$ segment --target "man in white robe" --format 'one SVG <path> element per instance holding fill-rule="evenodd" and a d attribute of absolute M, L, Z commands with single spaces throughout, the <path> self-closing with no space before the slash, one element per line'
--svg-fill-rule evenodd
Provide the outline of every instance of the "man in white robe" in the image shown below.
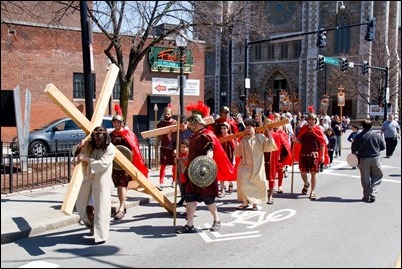
<path fill-rule="evenodd" d="M 252 210 L 257 210 L 257 204 L 267 203 L 267 190 L 268 186 L 265 175 L 264 156 L 264 152 L 269 152 L 277 150 L 277 147 L 271 135 L 271 131 L 268 131 L 268 137 L 262 134 L 256 133 L 255 132 L 256 123 L 254 119 L 247 119 L 243 122 L 245 123 L 247 135 L 244 136 L 234 151 L 234 156 L 240 156 L 241 160 L 238 167 L 237 176 L 237 196 L 239 201 L 243 203 L 237 209 L 244 209 L 249 207 L 249 203 L 253 204 Z"/>
<path fill-rule="evenodd" d="M 92 133 L 90 141 L 85 141 L 81 142 L 77 159 L 79 162 L 83 162 L 84 178 L 77 199 L 76 205 L 77 211 L 85 225 L 93 230 L 94 240 L 95 244 L 103 244 L 109 237 L 109 233 L 111 214 L 111 203 L 112 177 L 113 161 L 115 154 L 115 147 L 112 143 L 106 129 L 102 127 L 96 127 Z M 86 208 L 92 195 L 93 200 L 94 214 L 93 224 L 88 217 Z"/>

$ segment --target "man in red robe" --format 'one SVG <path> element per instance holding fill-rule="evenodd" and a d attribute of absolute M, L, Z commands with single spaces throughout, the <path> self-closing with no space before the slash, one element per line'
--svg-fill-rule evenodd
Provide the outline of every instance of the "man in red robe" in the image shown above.
<path fill-rule="evenodd" d="M 301 127 L 297 136 L 294 140 L 295 146 L 295 156 L 294 154 L 295 161 L 299 161 L 299 168 L 304 184 L 302 191 L 302 194 L 307 194 L 310 184 L 307 177 L 307 173 L 311 173 L 311 190 L 309 198 L 312 200 L 316 199 L 315 191 L 316 185 L 316 176 L 319 171 L 320 163 L 329 164 L 329 158 L 327 152 L 327 148 L 325 136 L 323 131 L 317 124 L 318 120 L 316 114 L 310 113 L 307 117 L 307 124 Z"/>

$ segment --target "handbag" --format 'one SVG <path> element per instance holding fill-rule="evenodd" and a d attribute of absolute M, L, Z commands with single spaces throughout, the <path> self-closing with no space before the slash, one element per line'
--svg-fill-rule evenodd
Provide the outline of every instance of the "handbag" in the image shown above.
<path fill-rule="evenodd" d="M 346 158 L 346 160 L 349 166 L 354 167 L 358 166 L 359 160 L 356 154 L 352 153 L 349 153 Z"/>
<path fill-rule="evenodd" d="M 369 137 L 365 141 L 361 147 L 355 152 L 357 153 L 349 153 L 346 158 L 346 160 L 349 166 L 354 167 L 356 167 L 359 163 L 359 159 L 357 155 L 360 150 L 365 144 L 370 137 L 372 133 L 372 131 L 371 130 Z"/>

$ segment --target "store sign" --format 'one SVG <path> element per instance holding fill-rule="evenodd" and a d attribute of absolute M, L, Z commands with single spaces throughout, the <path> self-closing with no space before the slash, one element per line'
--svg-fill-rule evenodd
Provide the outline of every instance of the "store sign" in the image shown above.
<path fill-rule="evenodd" d="M 152 47 L 149 56 L 149 61 L 151 68 L 151 72 L 159 72 L 176 73 L 180 73 L 180 50 L 176 48 L 158 47 Z M 183 50 L 183 59 L 184 63 L 183 72 L 186 73 L 191 73 L 193 64 L 194 64 L 192 55 L 191 50 Z"/>
<path fill-rule="evenodd" d="M 172 96 L 176 95 L 180 95 L 179 87 L 178 83 L 178 79 L 162 78 L 154 78 L 156 77 L 152 78 L 152 94 L 155 95 L 168 95 Z M 183 88 L 183 95 L 186 96 L 200 96 L 200 80 L 187 79 L 184 84 L 185 84 Z"/>

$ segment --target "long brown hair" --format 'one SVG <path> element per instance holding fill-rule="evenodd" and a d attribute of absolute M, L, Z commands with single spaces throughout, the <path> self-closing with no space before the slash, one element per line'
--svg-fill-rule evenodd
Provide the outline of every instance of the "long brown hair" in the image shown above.
<path fill-rule="evenodd" d="M 111 139 L 107 131 L 104 127 L 98 126 L 99 127 L 95 127 L 91 134 L 91 141 L 88 143 L 90 144 L 92 148 L 100 148 L 104 150 L 108 147 L 111 142 Z M 100 137 L 102 141 L 102 143 L 99 147 L 96 143 L 96 137 Z"/>

